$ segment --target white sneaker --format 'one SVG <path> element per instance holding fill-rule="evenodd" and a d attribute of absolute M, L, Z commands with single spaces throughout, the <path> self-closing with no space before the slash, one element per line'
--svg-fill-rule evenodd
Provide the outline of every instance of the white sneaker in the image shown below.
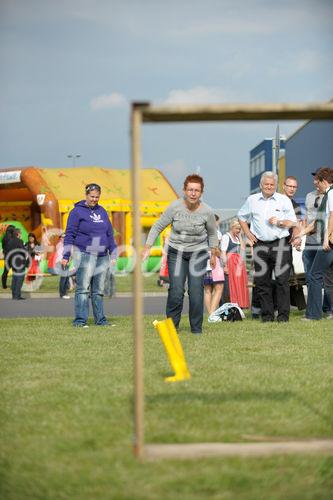
<path fill-rule="evenodd" d="M 60 298 L 64 299 L 70 299 L 70 296 L 66 295 L 65 295 Z"/>
<path fill-rule="evenodd" d="M 326 319 L 330 320 L 333 319 L 333 313 L 329 313 L 326 315 Z"/>

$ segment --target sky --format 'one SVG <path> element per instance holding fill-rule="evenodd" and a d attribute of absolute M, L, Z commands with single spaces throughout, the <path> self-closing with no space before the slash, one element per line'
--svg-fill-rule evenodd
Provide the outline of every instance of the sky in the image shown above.
<path fill-rule="evenodd" d="M 0 0 L 0 168 L 34 166 L 45 167 L 72 167 L 72 161 L 67 155 L 79 155 L 76 165 L 121 168 L 130 168 L 130 144 L 129 129 L 130 103 L 134 101 L 148 101 L 155 104 L 203 103 L 324 102 L 333 97 L 333 0 L 167 0 Z M 143 125 L 143 167 L 160 169 L 180 194 L 185 175 L 199 171 L 205 180 L 204 200 L 214 208 L 235 209 L 240 207 L 249 193 L 249 151 L 265 138 L 275 136 L 276 121 L 242 122 Z M 300 123 L 285 121 L 279 123 L 280 134 L 288 137 Z"/>

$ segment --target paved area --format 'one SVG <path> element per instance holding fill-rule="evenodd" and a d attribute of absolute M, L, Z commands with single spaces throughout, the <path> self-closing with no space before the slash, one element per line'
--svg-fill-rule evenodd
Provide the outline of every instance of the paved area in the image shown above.
<path fill-rule="evenodd" d="M 55 294 L 43 294 L 37 293 L 29 295 L 25 294 L 27 300 L 17 301 L 11 299 L 9 294 L 2 293 L 0 301 L 0 317 L 4 318 L 27 317 L 73 317 L 74 305 L 74 301 L 73 297 L 67 300 L 61 299 Z M 106 316 L 128 316 L 132 315 L 133 307 L 133 299 L 132 294 L 117 294 L 114 298 L 104 298 L 104 307 Z M 144 294 L 144 314 L 164 314 L 166 301 L 166 293 Z M 186 296 L 184 306 L 184 312 L 188 312 L 188 301 Z"/>

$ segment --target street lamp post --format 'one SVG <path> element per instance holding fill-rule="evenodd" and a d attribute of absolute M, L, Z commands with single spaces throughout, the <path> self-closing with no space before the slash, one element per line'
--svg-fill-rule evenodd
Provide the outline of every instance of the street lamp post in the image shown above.
<path fill-rule="evenodd" d="M 76 159 L 81 157 L 81 155 L 79 154 L 69 154 L 68 153 L 67 158 L 72 159 L 72 166 L 75 167 L 76 165 Z"/>

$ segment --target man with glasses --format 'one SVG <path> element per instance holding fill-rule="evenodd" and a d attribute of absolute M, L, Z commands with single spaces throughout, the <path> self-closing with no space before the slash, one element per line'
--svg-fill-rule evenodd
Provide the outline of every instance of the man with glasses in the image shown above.
<path fill-rule="evenodd" d="M 298 221 L 302 220 L 302 214 L 300 205 L 294 200 L 294 197 L 298 188 L 298 183 L 296 177 L 292 176 L 288 176 L 285 180 L 283 186 L 283 192 L 291 201 Z"/>
<path fill-rule="evenodd" d="M 292 204 L 297 220 L 297 225 L 289 229 L 290 241 L 298 235 L 301 229 L 302 225 L 302 213 L 301 206 L 295 201 L 294 197 L 296 194 L 298 187 L 298 182 L 296 177 L 292 176 L 289 176 L 285 178 L 283 186 L 283 192 L 290 200 Z M 290 302 L 292 306 L 297 306 L 299 310 L 305 309 L 306 305 L 302 286 L 300 286 L 299 282 L 296 276 L 295 267 L 295 261 L 293 261 L 293 254 L 292 247 L 290 244 L 290 261 L 291 269 L 290 292 Z M 301 251 L 300 244 L 297 248 L 297 250 Z"/>

